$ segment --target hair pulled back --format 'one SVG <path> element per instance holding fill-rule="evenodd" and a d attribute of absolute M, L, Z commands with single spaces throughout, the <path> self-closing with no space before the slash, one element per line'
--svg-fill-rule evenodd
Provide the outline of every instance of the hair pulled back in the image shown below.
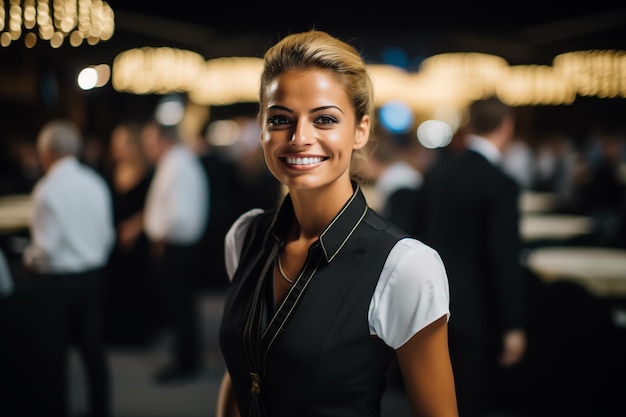
<path fill-rule="evenodd" d="M 312 30 L 304 32 L 288 35 L 267 50 L 265 54 L 260 86 L 260 103 L 264 102 L 268 85 L 277 77 L 286 71 L 316 68 L 327 70 L 333 74 L 352 101 L 357 122 L 361 120 L 363 116 L 369 115 L 372 122 L 374 121 L 375 109 L 373 98 L 373 86 L 364 61 L 356 49 L 347 43 L 325 32 L 317 30 Z"/>

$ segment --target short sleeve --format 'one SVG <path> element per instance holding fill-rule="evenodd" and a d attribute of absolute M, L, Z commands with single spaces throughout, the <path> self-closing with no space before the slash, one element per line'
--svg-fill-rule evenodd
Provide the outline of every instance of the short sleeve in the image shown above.
<path fill-rule="evenodd" d="M 237 268 L 245 237 L 249 226 L 252 219 L 263 212 L 263 209 L 255 208 L 243 213 L 231 226 L 225 236 L 224 244 L 225 258 L 225 265 L 229 280 L 232 280 L 234 273 Z"/>
<path fill-rule="evenodd" d="M 388 345 L 396 349 L 400 347 L 419 331 L 444 315 L 449 319 L 450 315 L 449 304 L 449 285 L 444 265 L 439 255 L 434 249 L 415 239 L 406 238 L 397 242 L 388 256 L 370 304 L 368 319 L 371 334 L 378 336 Z"/>

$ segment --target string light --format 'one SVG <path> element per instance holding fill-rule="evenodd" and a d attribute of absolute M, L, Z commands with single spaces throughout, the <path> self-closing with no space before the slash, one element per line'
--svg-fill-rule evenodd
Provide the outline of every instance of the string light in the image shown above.
<path fill-rule="evenodd" d="M 39 39 L 49 42 L 50 46 L 54 48 L 60 48 L 67 37 L 71 46 L 77 47 L 85 41 L 90 45 L 94 45 L 101 41 L 106 41 L 112 37 L 114 30 L 114 12 L 107 2 L 95 0 L 0 0 L 0 46 L 7 47 L 22 37 L 26 47 L 31 48 L 35 46 Z"/>
<path fill-rule="evenodd" d="M 419 71 L 411 72 L 389 65 L 368 65 L 375 86 L 377 105 L 381 106 L 391 101 L 405 102 L 414 112 L 425 113 L 437 107 L 461 108 L 474 99 L 496 94 L 504 101 L 514 106 L 531 105 L 568 105 L 573 103 L 577 96 L 596 96 L 602 98 L 626 97 L 626 50 L 594 50 L 565 53 L 554 58 L 554 65 L 522 65 L 510 66 L 502 57 L 476 53 L 452 53 L 435 55 L 425 59 Z M 218 58 L 205 61 L 198 53 L 170 48 L 145 48 L 126 50 L 116 56 L 112 73 L 113 86 L 117 91 L 138 94 L 167 94 L 173 92 L 187 93 L 190 100 L 201 105 L 222 105 L 240 102 L 256 102 L 262 63 L 261 58 L 241 57 Z"/>

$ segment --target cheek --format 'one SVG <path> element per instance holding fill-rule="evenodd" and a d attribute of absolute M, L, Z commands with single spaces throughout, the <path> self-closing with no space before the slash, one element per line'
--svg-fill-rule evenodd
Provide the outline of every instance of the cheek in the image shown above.
<path fill-rule="evenodd" d="M 347 154 L 348 156 L 352 153 L 355 141 L 352 134 L 347 132 L 334 132 L 326 136 L 325 139 L 329 146 L 330 146 L 334 149 L 342 156 Z"/>
<path fill-rule="evenodd" d="M 266 163 L 270 167 L 276 163 L 274 156 L 276 152 L 275 150 L 279 142 L 277 138 L 267 133 L 261 133 L 261 147 L 264 159 Z"/>
<path fill-rule="evenodd" d="M 269 132 L 265 131 L 262 131 L 260 137 L 260 138 L 262 145 L 268 144 L 271 140 L 272 136 Z"/>

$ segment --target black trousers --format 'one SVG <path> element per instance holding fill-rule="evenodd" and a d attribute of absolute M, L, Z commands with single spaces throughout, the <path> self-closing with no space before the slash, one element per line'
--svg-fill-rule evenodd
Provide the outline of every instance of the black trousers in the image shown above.
<path fill-rule="evenodd" d="M 110 370 L 104 342 L 104 333 L 102 303 L 102 289 L 103 269 L 96 269 L 81 273 L 59 274 L 38 274 L 30 272 L 26 274 L 26 279 L 31 281 L 31 285 L 39 289 L 40 294 L 43 290 L 49 297 L 57 299 L 54 303 L 59 307 L 55 313 L 57 326 L 55 331 L 64 341 L 67 348 L 74 346 L 77 350 L 81 361 L 84 367 L 88 385 L 88 404 L 90 416 L 99 417 L 110 417 L 112 408 L 111 383 Z M 63 367 L 67 366 L 67 355 L 70 349 L 65 349 L 63 359 Z M 68 377 L 64 373 L 64 384 L 66 393 L 68 388 Z M 67 402 L 66 397 L 59 401 Z M 69 408 L 65 403 L 65 410 Z"/>
<path fill-rule="evenodd" d="M 166 328 L 172 332 L 173 342 L 171 349 L 171 366 L 182 371 L 193 371 L 198 370 L 201 360 L 201 344 L 198 302 L 194 274 L 198 260 L 196 246 L 166 244 L 162 255 L 154 257 L 154 274 L 160 290 L 160 296 L 163 308 L 163 317 Z"/>
<path fill-rule="evenodd" d="M 20 269 L 20 274 L 15 274 L 16 291 L 8 297 L 0 298 L 0 416 L 33 417 L 46 416 L 69 416 L 68 402 L 67 365 L 67 355 L 66 324 L 62 314 L 60 291 L 57 285 L 46 285 L 38 280 L 24 279 Z"/>

